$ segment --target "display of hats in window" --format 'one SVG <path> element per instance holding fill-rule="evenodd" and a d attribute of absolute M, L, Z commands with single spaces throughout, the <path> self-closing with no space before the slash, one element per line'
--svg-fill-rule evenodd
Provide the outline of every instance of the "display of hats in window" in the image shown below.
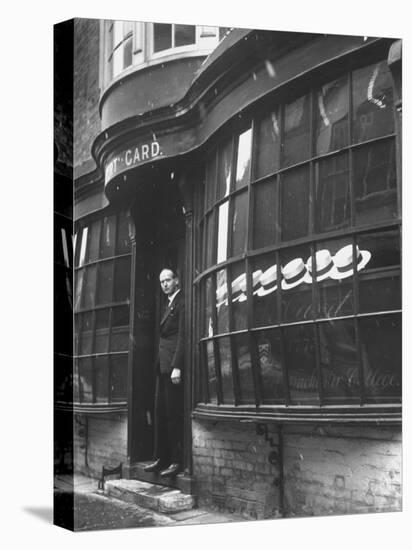
<path fill-rule="evenodd" d="M 224 283 L 216 289 L 216 307 L 218 308 L 222 306 L 222 305 L 226 305 L 228 304 L 227 297 L 227 287 L 226 283 Z"/>
<path fill-rule="evenodd" d="M 246 288 L 246 273 L 243 273 L 237 277 L 232 283 L 232 302 L 238 302 L 236 301 L 242 302 L 247 299 L 245 294 Z"/>
<path fill-rule="evenodd" d="M 255 293 L 260 297 L 264 296 L 273 292 L 277 290 L 277 264 L 274 264 L 261 274 L 259 280 L 261 286 Z"/>
<path fill-rule="evenodd" d="M 336 272 L 336 268 L 334 264 L 332 256 L 329 250 L 325 249 L 317 251 L 315 255 L 315 269 L 313 269 L 312 262 L 312 256 L 309 257 L 306 263 L 307 270 L 311 277 L 319 282 L 324 280 L 327 278 L 333 278 Z"/>
<path fill-rule="evenodd" d="M 350 244 L 340 249 L 335 255 L 334 258 L 335 270 L 331 276 L 332 278 L 340 280 L 352 276 L 354 272 L 354 268 L 355 264 L 353 254 L 353 245 Z M 366 250 L 359 250 L 357 244 L 355 248 L 356 252 L 356 259 L 357 271 L 363 270 L 371 258 L 371 253 Z"/>
<path fill-rule="evenodd" d="M 293 288 L 303 283 L 311 283 L 312 279 L 302 258 L 295 258 L 286 264 L 282 269 L 283 281 L 282 279 L 281 286 L 283 290 L 288 290 Z"/>

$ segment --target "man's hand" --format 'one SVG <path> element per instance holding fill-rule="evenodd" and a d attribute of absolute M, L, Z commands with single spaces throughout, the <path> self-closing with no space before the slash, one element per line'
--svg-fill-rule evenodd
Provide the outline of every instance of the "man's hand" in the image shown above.
<path fill-rule="evenodd" d="M 179 384 L 181 380 L 181 373 L 180 369 L 176 368 L 174 368 L 171 374 L 171 380 L 173 384 Z"/>

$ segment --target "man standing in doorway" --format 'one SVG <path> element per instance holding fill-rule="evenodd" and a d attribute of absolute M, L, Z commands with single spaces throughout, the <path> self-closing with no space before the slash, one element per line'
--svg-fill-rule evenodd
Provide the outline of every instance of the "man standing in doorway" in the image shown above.
<path fill-rule="evenodd" d="M 183 420 L 183 383 L 182 379 L 184 356 L 184 300 L 177 273 L 166 267 L 161 272 L 159 277 L 161 288 L 168 299 L 168 303 L 160 323 L 159 349 L 156 365 L 155 420 L 155 445 L 154 462 L 145 467 L 145 471 L 150 472 L 160 471 L 160 477 L 169 477 L 174 476 L 181 470 L 182 462 Z"/>

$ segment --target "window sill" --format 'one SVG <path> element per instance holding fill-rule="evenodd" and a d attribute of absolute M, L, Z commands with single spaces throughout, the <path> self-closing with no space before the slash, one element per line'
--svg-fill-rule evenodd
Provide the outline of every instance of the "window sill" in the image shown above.
<path fill-rule="evenodd" d="M 309 424 L 307 423 L 368 424 L 378 425 L 383 424 L 400 424 L 402 420 L 402 404 L 369 404 L 361 406 L 348 405 L 342 406 L 328 405 L 320 407 L 316 406 L 271 406 L 265 405 L 258 407 L 251 405 L 234 406 L 198 404 L 192 413 L 192 417 L 200 419 L 221 420 L 244 422 L 268 422 Z"/>

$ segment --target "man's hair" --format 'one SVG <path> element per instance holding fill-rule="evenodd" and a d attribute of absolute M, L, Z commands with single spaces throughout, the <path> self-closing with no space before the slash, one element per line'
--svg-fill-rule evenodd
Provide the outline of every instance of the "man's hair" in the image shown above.
<path fill-rule="evenodd" d="M 179 274 L 177 270 L 167 266 L 163 268 L 162 268 L 160 272 L 160 274 L 164 271 L 170 271 L 172 274 L 173 278 L 175 278 L 179 280 L 180 282 L 180 279 Z"/>

